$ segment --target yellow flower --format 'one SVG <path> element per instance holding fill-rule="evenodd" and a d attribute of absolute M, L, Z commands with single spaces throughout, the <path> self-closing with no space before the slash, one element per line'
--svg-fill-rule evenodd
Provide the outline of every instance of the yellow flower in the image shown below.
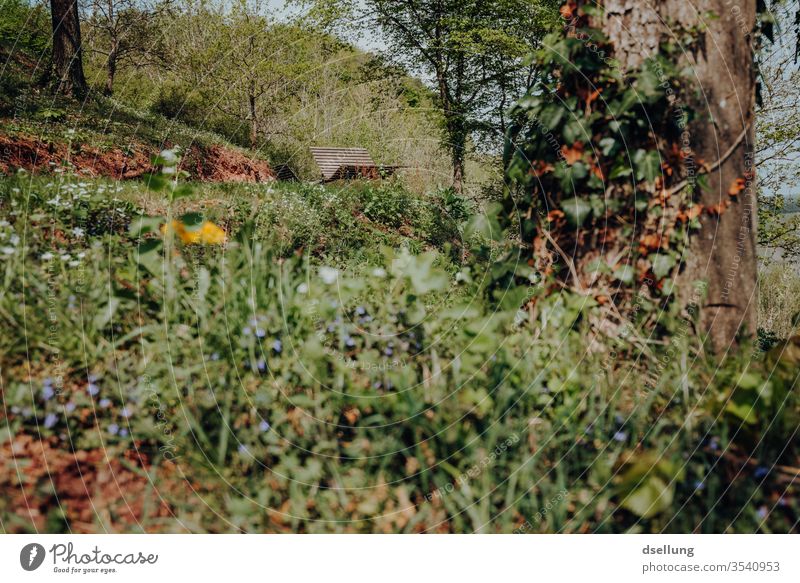
<path fill-rule="evenodd" d="M 171 226 L 178 237 L 184 244 L 198 244 L 196 243 L 215 245 L 220 245 L 226 243 L 226 234 L 224 230 L 210 221 L 205 221 L 199 229 L 191 230 L 187 230 L 183 222 L 179 220 L 173 220 Z M 162 233 L 166 233 L 166 225 L 162 226 Z"/>

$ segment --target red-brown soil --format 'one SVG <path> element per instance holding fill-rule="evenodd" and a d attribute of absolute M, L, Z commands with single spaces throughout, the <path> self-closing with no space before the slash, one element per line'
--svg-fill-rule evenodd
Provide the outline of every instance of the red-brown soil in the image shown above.
<path fill-rule="evenodd" d="M 36 173 L 49 172 L 66 162 L 79 174 L 85 176 L 104 176 L 116 179 L 132 179 L 152 170 L 150 159 L 157 153 L 155 149 L 139 146 L 125 150 L 119 148 L 103 149 L 82 145 L 46 142 L 29 136 L 9 136 L 0 134 L 0 173 L 9 174 L 20 168 Z M 267 161 L 248 157 L 243 152 L 217 145 L 205 146 L 192 145 L 184 155 L 180 168 L 190 173 L 190 179 L 211 182 L 265 182 L 273 180 L 275 175 Z"/>
<path fill-rule="evenodd" d="M 121 454 L 101 449 L 70 451 L 63 446 L 22 433 L 0 447 L 0 505 L 5 505 L 7 515 L 15 514 L 17 521 L 5 523 L 6 532 L 47 531 L 54 528 L 47 523 L 53 509 L 60 508 L 63 518 L 72 533 L 113 532 L 133 532 L 138 530 L 175 532 L 181 530 L 180 524 L 175 518 L 173 509 L 167 500 L 187 501 L 192 494 L 190 485 L 179 477 L 178 469 L 169 461 L 154 469 L 145 455 L 130 450 Z"/>

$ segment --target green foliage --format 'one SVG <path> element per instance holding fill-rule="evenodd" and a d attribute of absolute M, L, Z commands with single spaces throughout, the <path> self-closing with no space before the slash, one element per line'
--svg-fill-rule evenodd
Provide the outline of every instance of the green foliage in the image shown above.
<path fill-rule="evenodd" d="M 29 342 L 23 345 L 12 334 L 0 337 L 2 382 L 8 438 L 32 434 L 55 440 L 68 432 L 75 451 L 104 448 L 109 456 L 121 456 L 134 445 L 160 471 L 177 463 L 216 513 L 201 511 L 160 482 L 159 492 L 177 517 L 197 531 L 396 532 L 428 530 L 510 532 L 538 514 L 530 532 L 790 531 L 800 508 L 775 460 L 791 467 L 798 452 L 791 438 L 799 407 L 787 391 L 795 377 L 794 353 L 786 345 L 765 360 L 735 357 L 720 365 L 698 356 L 686 371 L 678 355 L 689 349 L 677 338 L 650 356 L 622 357 L 633 349 L 622 337 L 607 351 L 586 350 L 592 304 L 577 294 L 563 293 L 541 298 L 534 318 L 518 314 L 519 299 L 487 302 L 444 252 L 411 250 L 411 240 L 386 247 L 366 237 L 370 255 L 351 249 L 332 264 L 327 250 L 316 256 L 287 254 L 277 239 L 255 236 L 251 220 L 279 201 L 276 185 L 251 207 L 240 202 L 255 197 L 257 185 L 197 185 L 192 196 L 175 201 L 174 213 L 195 226 L 199 209 L 213 220 L 228 216 L 236 227 L 225 247 L 175 245 L 171 253 L 159 253 L 152 270 L 137 259 L 152 241 L 161 242 L 157 223 L 134 221 L 128 233 L 74 231 L 84 225 L 80 202 L 104 195 L 151 201 L 164 196 L 63 175 L 55 179 L 23 176 L 0 182 L 0 268 L 3 274 L 0 323 L 8 331 L 25 327 Z M 283 195 L 311 208 L 331 241 L 346 236 L 352 225 L 335 223 L 332 208 L 367 204 L 369 185 L 348 189 L 294 185 Z M 2 522 L 17 531 L 25 528 L 0 501 Z M 657 362 L 659 378 L 643 387 L 642 378 Z M 171 529 L 171 523 L 143 520 L 146 530 Z M 207 203 L 223 194 L 234 202 L 219 209 Z M 543 517 L 538 511 L 550 502 L 554 509 Z M 110 530 L 127 530 L 112 518 Z"/>

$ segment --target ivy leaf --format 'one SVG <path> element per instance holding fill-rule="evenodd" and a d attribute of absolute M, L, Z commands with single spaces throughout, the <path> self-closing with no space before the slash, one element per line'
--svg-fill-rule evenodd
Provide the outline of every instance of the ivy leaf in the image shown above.
<path fill-rule="evenodd" d="M 676 259 L 670 254 L 654 254 L 649 257 L 651 263 L 653 272 L 658 279 L 660 279 L 668 275 L 676 263 Z"/>
<path fill-rule="evenodd" d="M 610 137 L 606 137 L 600 140 L 599 145 L 604 156 L 609 156 L 616 145 L 616 140 Z"/>
<path fill-rule="evenodd" d="M 574 226 L 581 226 L 592 211 L 592 205 L 587 201 L 579 197 L 572 198 L 563 200 L 561 207 L 568 221 Z"/>
<path fill-rule="evenodd" d="M 653 183 L 657 177 L 661 175 L 661 158 L 658 150 L 651 150 L 646 152 L 640 148 L 634 155 L 634 162 L 636 170 L 636 178 L 638 182 L 644 180 L 649 183 Z"/>
<path fill-rule="evenodd" d="M 633 267 L 629 265 L 623 265 L 613 273 L 616 279 L 624 284 L 629 285 L 633 284 L 635 275 L 635 272 Z"/>

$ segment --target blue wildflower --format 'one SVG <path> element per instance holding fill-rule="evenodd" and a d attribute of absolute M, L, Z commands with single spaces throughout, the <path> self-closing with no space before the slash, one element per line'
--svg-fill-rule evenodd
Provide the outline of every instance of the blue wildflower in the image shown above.
<path fill-rule="evenodd" d="M 50 400 L 55 394 L 55 392 L 51 385 L 47 384 L 45 384 L 42 390 L 42 395 L 45 400 Z"/>
<path fill-rule="evenodd" d="M 389 357 L 393 355 L 393 350 L 391 347 L 387 347 L 384 352 L 385 356 Z"/>
<path fill-rule="evenodd" d="M 93 383 L 90 383 L 87 388 L 88 392 L 91 396 L 96 396 L 100 391 L 100 387 Z"/>
<path fill-rule="evenodd" d="M 259 359 L 257 363 L 257 367 L 260 372 L 264 372 L 266 369 L 266 361 L 262 358 L 260 359 Z"/>
<path fill-rule="evenodd" d="M 117 435 L 119 432 L 120 427 L 116 424 L 112 423 L 112 424 L 108 426 L 108 432 L 113 435 Z"/>
<path fill-rule="evenodd" d="M 244 444 L 240 444 L 238 447 L 238 452 L 243 455 L 246 454 L 250 453 L 249 452 L 247 448 Z"/>
<path fill-rule="evenodd" d="M 382 383 L 379 381 L 377 381 L 373 383 L 372 387 L 375 389 L 379 389 L 382 387 Z"/>
<path fill-rule="evenodd" d="M 99 380 L 97 375 L 93 374 L 89 374 L 88 377 L 89 384 L 90 383 L 94 383 Z"/>
<path fill-rule="evenodd" d="M 366 313 L 366 309 L 362 306 L 357 306 L 355 310 L 356 314 L 360 316 L 362 316 Z"/>
<path fill-rule="evenodd" d="M 212 361 L 216 361 L 219 360 L 220 357 L 218 353 L 217 352 L 213 352 L 210 357 Z"/>
<path fill-rule="evenodd" d="M 768 511 L 767 507 L 762 505 L 757 511 L 757 516 L 762 520 L 767 517 Z"/>
<path fill-rule="evenodd" d="M 704 481 L 700 480 L 696 480 L 698 481 L 695 481 L 694 486 L 695 490 L 701 491 L 705 489 L 705 485 Z"/>
<path fill-rule="evenodd" d="M 262 420 L 259 425 L 259 429 L 262 433 L 265 432 L 269 431 L 270 427 L 270 425 L 266 420 Z"/>
<path fill-rule="evenodd" d="M 758 466 L 754 472 L 754 478 L 757 479 L 762 479 L 768 475 L 769 471 L 768 467 L 762 466 Z"/>
<path fill-rule="evenodd" d="M 628 436 L 626 432 L 622 431 L 617 431 L 613 436 L 614 441 L 622 442 L 626 441 Z"/>
<path fill-rule="evenodd" d="M 58 419 L 56 415 L 52 413 L 49 413 L 45 418 L 44 423 L 44 427 L 50 429 L 48 428 L 52 428 L 56 424 Z"/>
<path fill-rule="evenodd" d="M 100 407 L 105 408 L 107 408 L 111 406 L 111 400 L 107 398 L 102 398 L 99 402 Z"/>
<path fill-rule="evenodd" d="M 348 336 L 347 336 L 345 340 L 345 345 L 350 348 L 354 347 L 356 343 L 355 344 L 355 340 L 352 337 Z"/>
<path fill-rule="evenodd" d="M 280 339 L 275 339 L 273 343 L 272 348 L 276 353 L 281 353 L 282 351 L 282 343 Z"/>
<path fill-rule="evenodd" d="M 72 413 L 76 408 L 76 404 L 73 402 L 69 402 L 65 405 L 65 409 L 68 413 Z"/>
<path fill-rule="evenodd" d="M 258 338 L 263 338 L 266 336 L 266 332 L 265 330 L 261 328 L 257 328 L 255 333 Z"/>
<path fill-rule="evenodd" d="M 127 419 L 128 418 L 132 415 L 132 413 L 130 409 L 126 407 L 125 407 L 121 410 L 120 414 L 123 415 L 121 416 Z"/>
<path fill-rule="evenodd" d="M 242 331 L 244 335 L 250 335 L 252 331 L 250 327 L 244 327 Z"/>
<path fill-rule="evenodd" d="M 119 435 L 121 437 L 127 437 L 128 435 L 128 430 L 124 428 L 122 428 L 121 430 L 120 428 Z"/>

